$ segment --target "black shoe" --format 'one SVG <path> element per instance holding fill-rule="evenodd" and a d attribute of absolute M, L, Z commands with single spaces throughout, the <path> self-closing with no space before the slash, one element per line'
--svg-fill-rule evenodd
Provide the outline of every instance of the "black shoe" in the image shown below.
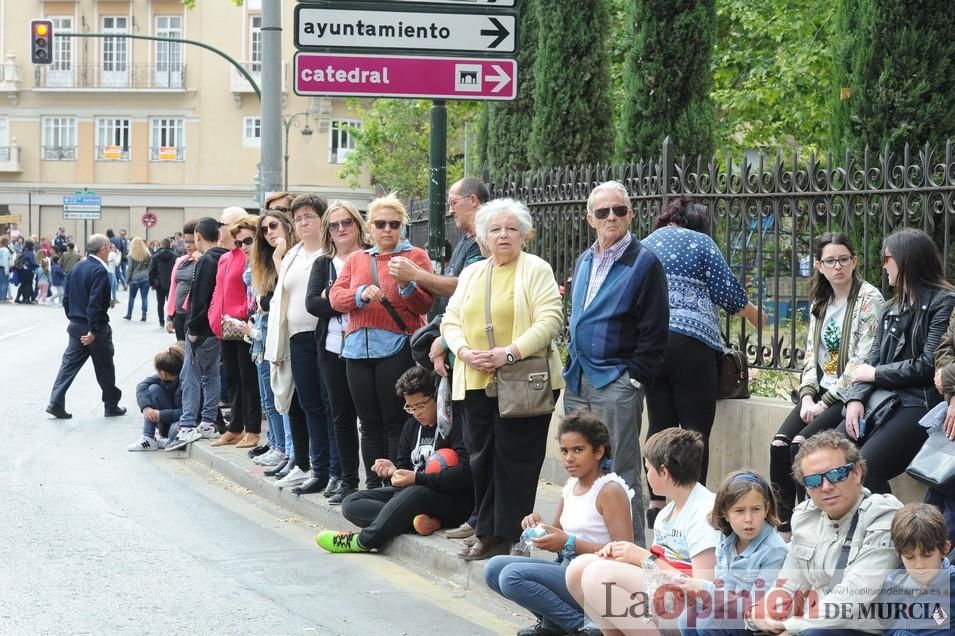
<path fill-rule="evenodd" d="M 249 458 L 253 458 L 264 454 L 270 450 L 270 447 L 266 444 L 264 445 L 256 446 L 249 450 L 247 454 Z"/>
<path fill-rule="evenodd" d="M 58 419 L 71 419 L 73 414 L 66 412 L 64 406 L 51 404 L 45 409 L 48 414 L 52 415 Z"/>
<path fill-rule="evenodd" d="M 342 486 L 333 494 L 328 499 L 328 503 L 331 505 L 341 505 L 346 498 L 353 493 L 357 492 L 357 488 L 352 487 L 342 483 Z"/>
<path fill-rule="evenodd" d="M 110 406 L 106 406 L 104 410 L 104 417 L 116 417 L 125 415 L 127 413 L 127 409 L 125 407 L 121 407 L 117 405 Z"/>
<path fill-rule="evenodd" d="M 123 317 L 125 318 L 123 319 L 127 320 L 131 320 L 131 316 L 129 315 L 127 315 Z"/>
<path fill-rule="evenodd" d="M 272 475 L 278 480 L 282 479 L 288 475 L 295 466 L 295 463 L 291 461 L 287 461 L 281 469 Z"/>
<path fill-rule="evenodd" d="M 277 465 L 266 470 L 262 473 L 266 476 L 273 477 L 277 475 L 290 463 L 290 460 L 286 458 Z"/>
<path fill-rule="evenodd" d="M 310 494 L 315 494 L 323 491 L 328 484 L 328 478 L 323 478 L 311 477 L 298 486 L 292 488 L 291 492 L 297 495 Z"/>
<path fill-rule="evenodd" d="M 323 493 L 323 497 L 329 498 L 342 488 L 344 484 L 340 479 L 336 478 L 330 478 L 326 487 Z"/>
<path fill-rule="evenodd" d="M 553 627 L 545 626 L 542 621 L 538 621 L 538 623 L 533 626 L 522 629 L 517 632 L 517 636 L 563 636 L 566 634 L 565 630 L 558 627 Z"/>

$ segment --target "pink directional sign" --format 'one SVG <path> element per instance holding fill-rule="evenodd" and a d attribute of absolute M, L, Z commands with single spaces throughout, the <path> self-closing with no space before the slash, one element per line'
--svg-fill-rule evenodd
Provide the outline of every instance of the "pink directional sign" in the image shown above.
<path fill-rule="evenodd" d="M 294 60 L 294 90 L 297 95 L 315 95 L 401 97 L 442 99 L 495 100 L 512 100 L 516 97 L 517 65 L 512 59 L 470 59 L 466 58 L 338 54 L 298 52 Z"/>

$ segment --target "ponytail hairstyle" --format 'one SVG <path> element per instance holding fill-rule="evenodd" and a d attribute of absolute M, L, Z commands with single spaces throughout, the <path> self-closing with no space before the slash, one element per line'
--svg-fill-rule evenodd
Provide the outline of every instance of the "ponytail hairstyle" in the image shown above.
<path fill-rule="evenodd" d="M 811 307 L 811 313 L 817 318 L 823 318 L 827 306 L 834 296 L 834 291 L 825 275 L 820 272 L 818 268 L 813 268 L 809 284 L 809 295 Z M 815 253 L 815 262 L 821 263 L 824 248 L 830 245 L 841 245 L 847 248 L 853 258 L 857 257 L 856 252 L 848 235 L 841 232 L 825 232 L 817 238 Z M 861 275 L 858 267 L 854 267 L 852 278 L 854 283 L 861 281 Z"/>
<path fill-rule="evenodd" d="M 154 358 L 154 366 L 157 371 L 161 371 L 176 376 L 180 376 L 184 363 L 184 351 L 183 346 L 177 343 L 158 353 Z"/>

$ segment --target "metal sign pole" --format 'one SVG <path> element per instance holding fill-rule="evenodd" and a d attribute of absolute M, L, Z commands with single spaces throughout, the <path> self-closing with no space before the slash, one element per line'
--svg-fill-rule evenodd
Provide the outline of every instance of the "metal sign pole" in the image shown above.
<path fill-rule="evenodd" d="M 430 136 L 430 148 L 429 211 L 429 238 L 428 249 L 430 257 L 433 263 L 440 263 L 443 257 L 445 237 L 444 227 L 445 215 L 447 207 L 445 202 L 447 174 L 447 106 L 445 100 L 433 100 L 430 112 L 431 123 Z"/>

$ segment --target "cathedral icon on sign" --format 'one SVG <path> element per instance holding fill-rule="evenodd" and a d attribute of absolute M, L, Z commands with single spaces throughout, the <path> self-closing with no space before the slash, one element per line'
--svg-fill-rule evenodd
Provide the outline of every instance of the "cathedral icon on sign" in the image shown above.
<path fill-rule="evenodd" d="M 465 92 L 480 92 L 482 85 L 482 66 L 479 64 L 455 64 L 455 90 Z"/>

